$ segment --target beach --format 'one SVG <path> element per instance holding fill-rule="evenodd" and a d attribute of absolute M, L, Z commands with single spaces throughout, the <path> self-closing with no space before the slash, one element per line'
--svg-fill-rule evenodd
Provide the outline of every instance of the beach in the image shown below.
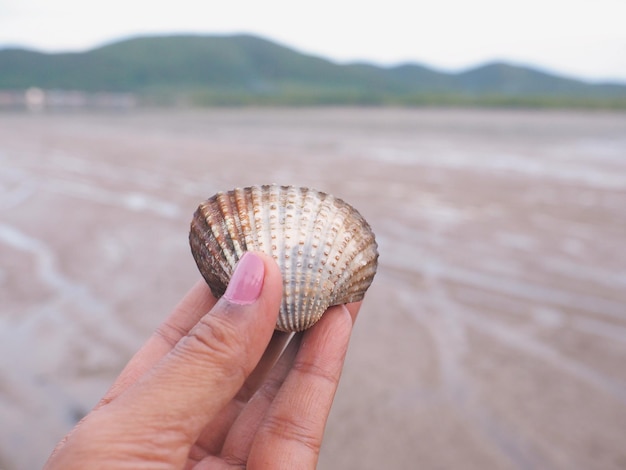
<path fill-rule="evenodd" d="M 198 204 L 218 191 L 255 184 L 274 183 L 307 186 L 332 193 L 356 207 L 372 226 L 379 244 L 380 266 L 355 326 L 341 383 L 330 415 L 318 469 L 422 468 L 427 469 L 625 469 L 626 463 L 626 113 L 516 110 L 340 108 L 244 109 L 138 110 L 125 112 L 1 113 L 0 123 L 0 469 L 40 468 L 54 446 L 98 401 L 127 362 L 199 276 L 188 246 L 189 223 Z"/>

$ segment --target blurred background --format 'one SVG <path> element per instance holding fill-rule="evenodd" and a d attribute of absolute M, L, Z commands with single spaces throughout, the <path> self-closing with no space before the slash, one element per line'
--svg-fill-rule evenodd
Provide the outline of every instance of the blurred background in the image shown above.
<path fill-rule="evenodd" d="M 373 226 L 380 247 L 380 267 L 356 325 L 341 384 L 330 416 L 319 469 L 419 468 L 434 469 L 626 469 L 626 37 L 626 3 L 614 0 L 593 2 L 529 1 L 517 6 L 486 0 L 470 3 L 443 1 L 427 7 L 392 1 L 371 4 L 317 2 L 314 8 L 275 0 L 256 5 L 235 1 L 214 8 L 182 0 L 175 5 L 113 1 L 101 6 L 70 1 L 9 0 L 0 5 L 0 470 L 40 468 L 58 440 L 97 402 L 124 365 L 199 276 L 187 244 L 189 222 L 198 203 L 222 189 L 269 182 L 310 186 L 335 194 L 355 206 Z"/>

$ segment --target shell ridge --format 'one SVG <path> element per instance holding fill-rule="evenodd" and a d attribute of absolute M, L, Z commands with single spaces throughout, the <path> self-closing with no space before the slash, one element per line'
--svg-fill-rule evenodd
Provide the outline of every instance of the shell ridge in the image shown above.
<path fill-rule="evenodd" d="M 348 303 L 345 299 L 350 298 L 358 280 L 357 274 L 362 268 L 366 268 L 376 256 L 377 250 L 368 256 L 367 249 L 370 246 L 375 246 L 375 242 L 370 235 L 371 231 L 365 233 L 366 237 L 358 228 L 357 222 L 359 223 L 362 221 L 357 219 L 357 221 L 346 226 L 345 232 L 351 238 L 345 237 L 346 244 L 345 244 L 341 260 L 341 265 L 338 271 L 340 274 L 337 280 L 337 289 L 335 299 L 332 300 L 336 304 Z"/>
<path fill-rule="evenodd" d="M 253 188 L 249 187 L 243 189 L 245 210 L 247 211 L 248 229 L 245 236 L 246 247 L 246 251 L 250 251 L 259 250 L 258 244 L 257 223 L 254 210 L 254 195 Z"/>
<path fill-rule="evenodd" d="M 284 239 L 285 197 L 283 187 L 276 185 L 270 185 L 268 192 L 270 204 L 268 212 L 270 221 L 269 228 L 271 235 L 272 250 L 275 259 L 281 267 L 283 266 L 282 274 L 283 280 L 283 295 L 279 315 L 279 320 L 286 328 L 292 328 L 291 320 L 288 313 L 288 278 L 284 268 L 285 254 Z"/>
<path fill-rule="evenodd" d="M 285 204 L 285 223 L 283 226 L 284 234 L 285 258 L 285 288 L 288 293 L 287 297 L 291 299 L 287 304 L 287 313 L 288 317 L 291 321 L 290 327 L 297 330 L 301 330 L 305 328 L 306 320 L 306 315 L 301 301 L 303 288 L 301 275 L 303 271 L 299 268 L 300 260 L 299 252 L 300 240 L 300 229 L 302 222 L 303 205 L 304 201 L 302 189 L 294 187 L 284 187 L 285 195 L 286 199 Z"/>
<path fill-rule="evenodd" d="M 235 189 L 229 193 L 229 208 L 232 213 L 233 224 L 229 226 L 229 234 L 233 243 L 235 251 L 235 257 L 237 261 L 241 258 L 246 246 L 245 239 L 245 229 L 241 214 L 239 207 L 238 200 L 240 189 Z"/>
<path fill-rule="evenodd" d="M 214 210 L 217 203 L 216 197 L 209 200 L 202 208 L 202 213 L 210 230 L 209 239 L 215 242 L 213 245 L 207 243 L 207 249 L 215 248 L 211 250 L 217 256 L 216 258 L 223 272 L 230 278 L 232 267 L 231 261 L 228 256 L 229 251 L 225 248 L 229 246 L 225 243 L 226 236 L 224 228 L 225 222 L 223 215 L 220 210 Z"/>
<path fill-rule="evenodd" d="M 318 274 L 314 267 L 316 265 L 311 258 L 315 259 L 317 255 L 318 245 L 314 229 L 321 205 L 315 195 L 314 191 L 303 188 L 302 212 L 306 217 L 306 225 L 302 226 L 300 234 L 301 238 L 300 248 L 302 251 L 301 261 L 302 279 L 302 283 L 305 288 L 303 295 L 302 314 L 305 318 L 315 318 L 316 314 L 315 307 L 315 297 L 313 293 L 317 290 L 312 287 L 312 284 L 319 284 Z"/>
<path fill-rule="evenodd" d="M 252 218 L 254 221 L 254 230 L 251 234 L 251 239 L 249 245 L 249 249 L 252 247 L 269 255 L 272 255 L 271 246 L 269 240 L 269 234 L 263 230 L 263 227 L 269 227 L 269 219 L 265 220 L 265 212 L 260 209 L 264 203 L 264 195 L 261 189 L 257 187 L 251 187 L 249 191 L 251 202 L 251 206 L 249 209 L 252 213 Z"/>
<path fill-rule="evenodd" d="M 333 200 L 333 209 L 334 215 L 331 222 L 329 224 L 329 228 L 331 236 L 327 238 L 328 253 L 326 255 L 328 259 L 328 264 L 327 268 L 329 280 L 333 286 L 333 292 L 335 292 L 337 287 L 336 283 L 340 274 L 337 269 L 338 264 L 344 251 L 344 242 L 341 238 L 344 232 L 347 209 L 345 207 L 338 204 L 337 200 Z"/>
<path fill-rule="evenodd" d="M 221 233 L 222 235 L 218 241 L 223 248 L 225 254 L 231 267 L 231 274 L 238 258 L 235 256 L 236 250 L 236 242 L 230 234 L 236 229 L 236 222 L 232 219 L 235 219 L 231 206 L 230 194 L 222 192 L 218 194 L 216 200 L 217 208 L 222 218 L 223 225 Z"/>
<path fill-rule="evenodd" d="M 294 254 L 294 248 L 295 244 L 294 235 L 294 228 L 297 224 L 298 211 L 296 205 L 296 188 L 290 187 L 283 187 L 286 199 L 285 204 L 285 222 L 283 226 L 283 230 L 285 253 L 285 288 L 288 293 L 287 297 L 291 300 L 287 302 L 287 315 L 293 322 L 293 327 L 298 330 L 300 326 L 300 311 L 297 307 L 297 297 L 298 293 L 297 280 L 297 272 L 295 271 Z"/>
<path fill-rule="evenodd" d="M 294 293 L 293 287 L 295 283 L 293 268 L 292 243 L 293 243 L 291 230 L 292 230 L 294 212 L 293 199 L 293 188 L 281 186 L 280 189 L 283 200 L 281 204 L 282 211 L 281 224 L 281 231 L 283 239 L 282 246 L 283 250 L 282 255 L 284 272 L 283 273 L 283 289 L 285 301 L 285 308 L 284 313 L 286 319 L 291 321 L 289 328 L 299 329 L 299 319 L 294 309 L 295 303 L 287 299 L 293 299 Z"/>
<path fill-rule="evenodd" d="M 229 193 L 229 205 L 232 215 L 234 225 L 230 227 L 229 235 L 230 235 L 234 245 L 237 262 L 246 250 L 245 234 L 247 227 L 245 220 L 245 214 L 243 214 L 240 208 L 241 188 L 237 188 Z"/>
<path fill-rule="evenodd" d="M 320 201 L 319 210 L 316 219 L 315 228 L 318 247 L 315 259 L 315 265 L 318 266 L 317 278 L 319 281 L 319 285 L 314 296 L 314 303 L 313 307 L 316 311 L 316 315 L 323 313 L 329 306 L 327 301 L 328 293 L 332 295 L 333 287 L 329 280 L 327 263 L 326 261 L 329 254 L 328 243 L 324 243 L 324 240 L 328 240 L 328 234 L 332 225 L 326 221 L 331 220 L 333 213 L 333 196 L 325 194 L 324 199 Z"/>
<path fill-rule="evenodd" d="M 334 303 L 339 304 L 347 303 L 362 299 L 371 282 L 370 277 L 374 274 L 377 261 L 377 255 L 370 255 L 366 260 L 364 264 L 355 268 L 350 278 L 344 281 L 341 292 L 338 292 Z M 349 265 L 346 269 L 352 269 Z"/>
<path fill-rule="evenodd" d="M 221 214 L 217 214 L 216 218 L 211 210 L 214 201 L 213 197 L 199 206 L 195 214 L 190 231 L 190 242 L 195 261 L 199 268 L 202 275 L 209 285 L 214 296 L 219 297 L 224 293 L 230 274 L 228 270 L 229 264 L 223 252 L 219 246 L 220 229 L 222 225 L 219 221 Z M 197 249 L 193 250 L 194 245 Z"/>
<path fill-rule="evenodd" d="M 358 245 L 354 232 L 350 228 L 344 226 L 340 244 L 337 249 L 335 257 L 336 264 L 334 267 L 333 271 L 338 273 L 338 274 L 334 281 L 336 288 L 333 297 L 331 301 L 331 305 L 340 304 L 345 289 L 350 286 L 346 285 L 346 283 L 351 278 L 350 273 L 348 276 L 344 276 L 345 272 L 352 261 L 359 254 L 355 251 Z"/>
<path fill-rule="evenodd" d="M 328 302 L 324 300 L 326 288 L 328 290 L 325 267 L 326 261 L 324 254 L 325 247 L 323 241 L 327 235 L 328 224 L 324 221 L 329 218 L 330 202 L 334 198 L 326 193 L 315 193 L 315 191 L 311 191 L 311 199 L 316 201 L 312 218 L 312 228 L 309 235 L 309 246 L 315 250 L 310 257 L 309 263 L 312 267 L 310 270 L 311 281 L 310 285 L 314 286 L 310 296 L 309 305 L 310 317 L 313 319 L 318 319 L 328 307 Z"/>
<path fill-rule="evenodd" d="M 203 277 L 207 282 L 211 288 L 212 294 L 216 297 L 220 297 L 223 293 L 221 287 L 221 280 L 226 276 L 222 267 L 222 261 L 221 253 L 216 253 L 211 249 L 211 245 L 203 241 L 200 234 L 205 233 L 212 234 L 211 229 L 206 219 L 202 214 L 202 206 L 199 206 L 194 217 L 190 230 L 189 239 L 193 255 Z"/>
<path fill-rule="evenodd" d="M 297 188 L 294 203 L 295 207 L 294 216 L 294 223 L 292 229 L 293 237 L 292 250 L 292 258 L 291 262 L 293 275 L 294 302 L 292 302 L 295 316 L 298 320 L 298 326 L 306 328 L 307 320 L 310 316 L 308 301 L 308 293 L 307 272 L 305 262 L 305 254 L 307 250 L 306 244 L 307 240 L 307 229 L 310 223 L 310 217 L 306 209 L 308 201 L 306 188 Z"/>

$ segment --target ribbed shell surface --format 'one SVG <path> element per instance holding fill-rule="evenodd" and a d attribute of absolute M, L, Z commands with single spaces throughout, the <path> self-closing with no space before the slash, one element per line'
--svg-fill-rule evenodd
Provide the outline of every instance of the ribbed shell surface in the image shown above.
<path fill-rule="evenodd" d="M 218 193 L 200 205 L 194 215 L 190 231 L 190 242 L 192 253 L 200 271 L 215 297 L 223 296 L 237 261 L 247 251 L 259 251 L 271 255 L 277 262 L 283 275 L 283 297 L 276 328 L 283 331 L 301 331 L 313 325 L 329 306 L 358 301 L 362 299 L 376 272 L 378 253 L 374 235 L 369 225 L 355 209 L 343 201 L 328 194 L 310 189 L 289 186 L 265 185 L 235 189 L 231 191 Z"/>

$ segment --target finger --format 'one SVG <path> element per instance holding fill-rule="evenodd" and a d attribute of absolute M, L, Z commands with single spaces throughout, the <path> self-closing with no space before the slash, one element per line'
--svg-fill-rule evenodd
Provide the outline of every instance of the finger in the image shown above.
<path fill-rule="evenodd" d="M 344 306 L 338 306 L 330 309 L 312 329 L 306 332 L 292 368 L 268 411 L 253 443 L 248 460 L 249 468 L 261 468 L 271 460 L 273 469 L 315 468 L 317 461 L 325 425 L 338 384 L 352 328 L 352 320 L 349 310 Z"/>
<path fill-rule="evenodd" d="M 270 405 L 274 399 L 285 379 L 293 363 L 302 340 L 302 334 L 296 334 L 287 346 L 274 367 L 269 373 L 263 383 L 245 406 L 231 427 L 222 449 L 221 456 L 231 465 L 245 465 L 256 433 Z"/>
<path fill-rule="evenodd" d="M 118 412 L 141 434 L 141 429 L 147 429 L 165 439 L 170 438 L 181 444 L 195 442 L 202 428 L 231 400 L 260 359 L 271 338 L 278 312 L 282 293 L 282 279 L 278 266 L 270 257 L 260 254 L 246 253 L 239 262 L 224 296 L 216 303 L 215 307 L 192 328 L 161 361 L 108 407 L 112 413 Z"/>
<path fill-rule="evenodd" d="M 248 377 L 244 384 L 237 394 L 219 413 L 217 417 L 208 424 L 199 437 L 189 457 L 199 461 L 210 454 L 219 454 L 234 422 L 252 395 L 259 387 L 283 350 L 291 335 L 284 332 L 274 331 L 272 338 L 262 357 L 252 373 Z"/>
<path fill-rule="evenodd" d="M 193 286 L 175 308 L 168 318 L 159 326 L 148 340 L 129 362 L 122 371 L 109 390 L 95 407 L 96 409 L 112 401 L 149 370 L 168 353 L 172 350 L 181 338 L 188 334 L 189 330 L 215 305 L 216 301 L 205 281 L 201 279 Z"/>

